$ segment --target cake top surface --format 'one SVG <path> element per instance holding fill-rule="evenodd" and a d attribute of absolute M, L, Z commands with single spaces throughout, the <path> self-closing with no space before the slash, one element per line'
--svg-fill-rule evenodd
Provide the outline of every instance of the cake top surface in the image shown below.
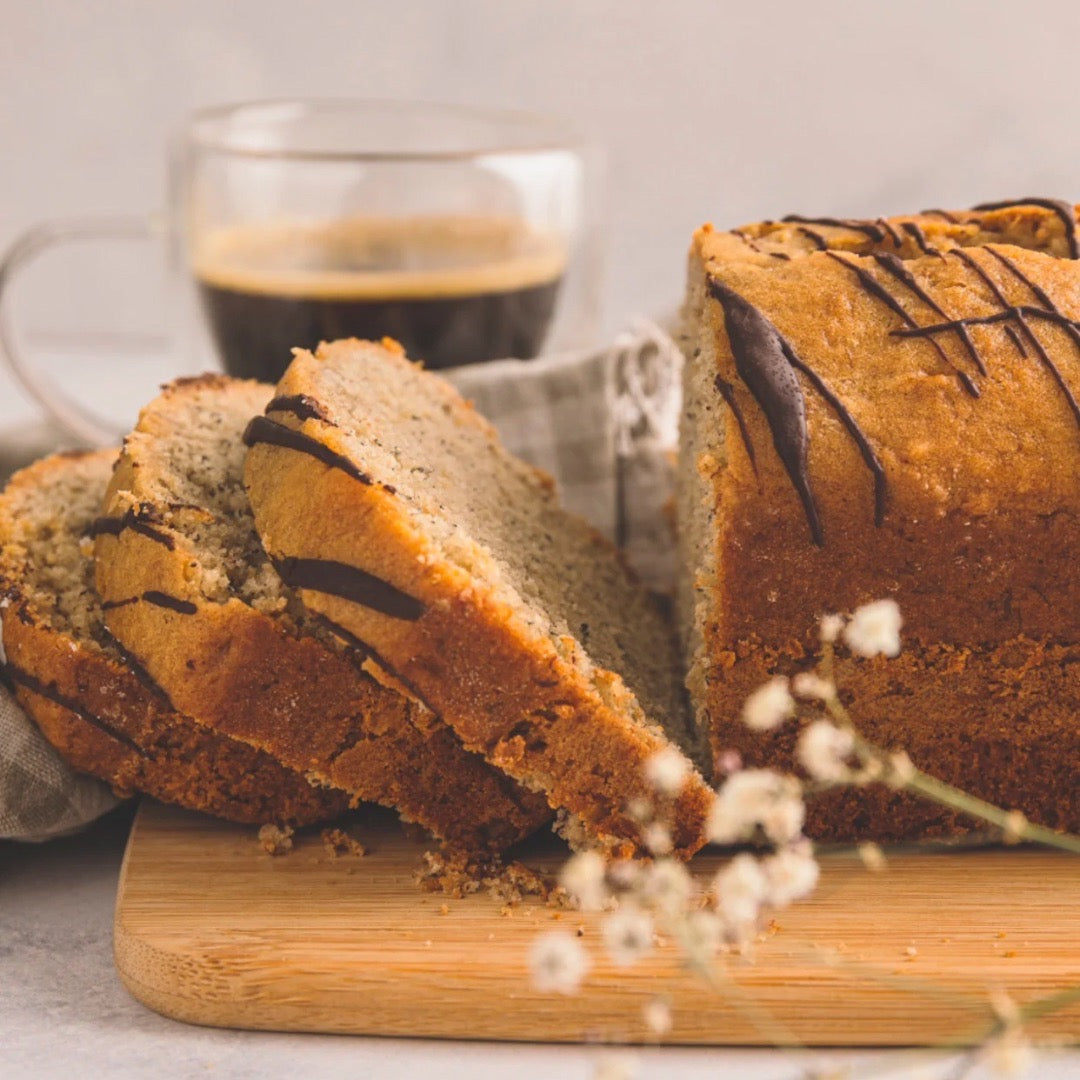
<path fill-rule="evenodd" d="M 703 270 L 706 298 L 700 316 L 715 340 L 727 340 L 731 359 L 720 364 L 717 388 L 734 408 L 750 471 L 758 472 L 774 456 L 767 449 L 770 438 L 817 544 L 828 534 L 829 486 L 839 477 L 848 498 L 852 472 L 862 476 L 858 516 L 869 528 L 887 518 L 915 520 L 952 513 L 987 516 L 1001 507 L 1036 515 L 1080 511 L 1080 268 L 1074 207 L 1051 200 L 1028 199 L 957 212 L 941 211 L 877 220 L 788 217 L 722 233 L 706 225 L 695 234 L 692 256 Z M 763 413 L 768 437 L 759 428 Z"/>

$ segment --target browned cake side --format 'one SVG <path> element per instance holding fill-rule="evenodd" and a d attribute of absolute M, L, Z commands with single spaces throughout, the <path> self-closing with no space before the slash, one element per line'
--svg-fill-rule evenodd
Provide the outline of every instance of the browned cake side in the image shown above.
<path fill-rule="evenodd" d="M 244 744 L 203 729 L 176 712 L 156 689 L 132 670 L 104 630 L 88 557 L 78 549 L 90 532 L 117 452 L 111 450 L 94 453 L 58 455 L 39 462 L 13 477 L 0 500 L 0 588 L 8 601 L 1 614 L 6 661 L 2 672 L 19 701 L 71 767 L 106 781 L 121 795 L 143 792 L 172 803 L 236 821 L 295 825 L 334 819 L 348 807 L 347 795 L 315 787 L 267 755 Z"/>
<path fill-rule="evenodd" d="M 257 383 L 208 376 L 175 382 L 143 410 L 136 429 L 128 436 L 104 504 L 107 523 L 96 539 L 97 583 L 109 628 L 179 706 L 198 722 L 265 751 L 314 780 L 343 789 L 355 799 L 386 804 L 441 838 L 480 847 L 506 847 L 551 819 L 545 803 L 468 751 L 432 711 L 383 684 L 390 682 L 371 655 L 344 630 L 311 618 L 274 572 L 256 536 L 241 481 L 244 448 L 240 438 L 247 421 L 265 406 L 272 389 Z"/>
<path fill-rule="evenodd" d="M 305 603 L 373 645 L 399 676 L 443 714 L 469 748 L 540 792 L 594 841 L 631 848 L 640 838 L 639 823 L 627 808 L 652 796 L 642 766 L 658 750 L 698 752 L 683 700 L 671 627 L 607 542 L 559 505 L 550 480 L 504 450 L 493 430 L 446 382 L 409 362 L 396 344 L 350 341 L 323 344 L 314 355 L 298 349 L 265 416 L 251 423 L 245 478 L 260 534 L 283 576 L 301 589 Z M 687 857 L 701 846 L 713 791 L 687 758 L 685 787 L 668 808 L 675 851 Z"/>
<path fill-rule="evenodd" d="M 882 745 L 905 748 L 929 772 L 1053 827 L 1080 827 L 1080 580 L 1075 572 L 1080 539 L 1080 274 L 1073 207 L 1029 199 L 998 208 L 871 221 L 787 220 L 721 233 L 707 226 L 696 233 L 690 259 L 680 515 L 685 573 L 679 597 L 693 698 L 717 753 L 736 747 L 749 762 L 790 765 L 794 731 L 759 737 L 737 721 L 745 696 L 773 672 L 793 673 L 809 665 L 820 615 L 895 596 L 904 615 L 903 652 L 896 660 L 841 660 L 837 677 L 865 734 Z M 971 826 L 946 810 L 884 791 L 837 791 L 814 800 L 809 817 L 811 832 L 828 839 L 946 836 Z"/>

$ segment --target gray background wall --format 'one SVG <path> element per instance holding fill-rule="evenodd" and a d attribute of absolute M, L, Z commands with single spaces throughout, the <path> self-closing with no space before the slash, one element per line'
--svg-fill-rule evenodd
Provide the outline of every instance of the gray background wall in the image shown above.
<path fill-rule="evenodd" d="M 0 243 L 40 216 L 153 207 L 161 199 L 165 135 L 195 105 L 262 96 L 353 95 L 493 103 L 568 115 L 610 149 L 610 238 L 605 324 L 612 329 L 634 311 L 658 311 L 677 301 L 688 234 L 704 219 L 727 225 L 790 211 L 871 214 L 1038 192 L 1080 197 L 1080 143 L 1075 122 L 1080 5 L 1064 0 L 1029 5 L 971 0 L 910 0 L 906 2 L 657 0 L 223 0 L 0 0 Z M 14 393 L 6 377 L 0 376 L 0 400 Z"/>

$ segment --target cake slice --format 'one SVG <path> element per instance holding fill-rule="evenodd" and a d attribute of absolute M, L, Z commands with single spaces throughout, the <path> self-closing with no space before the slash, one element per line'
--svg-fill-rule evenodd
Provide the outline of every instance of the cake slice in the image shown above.
<path fill-rule="evenodd" d="M 315 354 L 297 349 L 274 399 L 248 429 L 247 487 L 262 541 L 284 579 L 300 590 L 304 603 L 374 649 L 397 679 L 444 717 L 468 746 L 563 810 L 566 827 L 601 842 L 631 848 L 640 840 L 639 820 L 632 811 L 654 796 L 643 773 L 644 762 L 662 750 L 699 751 L 685 707 L 672 631 L 651 595 L 634 579 L 615 549 L 584 522 L 560 508 L 550 479 L 504 451 L 491 427 L 444 380 L 409 362 L 396 344 L 349 340 L 321 345 Z M 664 812 L 675 852 L 688 857 L 701 845 L 712 792 L 700 772 L 685 759 L 686 783 Z"/>
<path fill-rule="evenodd" d="M 370 648 L 345 628 L 309 613 L 278 577 L 260 545 L 242 484 L 244 426 L 269 402 L 271 387 L 217 376 L 176 381 L 144 409 L 126 442 L 107 494 L 95 544 L 96 578 L 109 628 L 183 711 L 200 723 L 267 752 L 317 782 L 342 789 L 353 798 L 389 806 L 442 839 L 479 848 L 505 848 L 549 820 L 551 814 L 542 800 L 464 749 L 452 731 L 426 706 L 400 692 L 405 687 L 388 677 Z"/>
<path fill-rule="evenodd" d="M 1028 199 L 969 211 L 938 211 L 877 221 L 793 218 L 722 232 L 704 226 L 692 241 L 686 307 L 686 362 L 679 514 L 683 569 L 680 609 L 696 712 L 717 753 L 736 748 L 750 764 L 791 765 L 795 729 L 759 736 L 737 722 L 745 696 L 774 673 L 793 674 L 813 662 L 819 617 L 880 598 L 895 597 L 904 618 L 903 649 L 897 659 L 841 660 L 837 678 L 864 733 L 880 745 L 907 749 L 917 766 L 1051 827 L 1080 828 L 1080 574 L 1080 263 L 1074 207 L 1050 200 Z M 821 838 L 894 840 L 961 833 L 972 823 L 936 805 L 878 788 L 834 790 L 813 800 L 807 828 Z"/>
<path fill-rule="evenodd" d="M 172 709 L 163 692 L 126 657 L 104 628 L 101 608 L 92 585 L 89 540 L 117 451 L 110 451 L 54 455 L 14 475 L 0 499 L 0 590 L 3 596 L 2 623 L 6 661 L 1 672 L 23 707 L 72 768 L 107 781 L 121 796 L 143 791 L 164 801 L 236 821 L 295 825 L 336 818 L 348 807 L 347 795 L 314 787 L 303 777 L 256 748 L 199 727 Z"/>

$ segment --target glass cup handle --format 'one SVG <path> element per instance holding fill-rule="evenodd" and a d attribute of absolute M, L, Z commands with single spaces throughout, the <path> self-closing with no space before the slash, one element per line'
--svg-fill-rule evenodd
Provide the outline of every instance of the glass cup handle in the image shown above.
<path fill-rule="evenodd" d="M 31 226 L 14 240 L 0 259 L 0 352 L 8 368 L 22 387 L 77 443 L 98 446 L 116 443 L 120 434 L 76 402 L 64 396 L 35 370 L 31 359 L 16 344 L 10 292 L 10 286 L 22 269 L 49 248 L 72 242 L 88 241 L 151 240 L 164 232 L 164 220 L 155 215 L 140 215 L 47 221 Z"/>

